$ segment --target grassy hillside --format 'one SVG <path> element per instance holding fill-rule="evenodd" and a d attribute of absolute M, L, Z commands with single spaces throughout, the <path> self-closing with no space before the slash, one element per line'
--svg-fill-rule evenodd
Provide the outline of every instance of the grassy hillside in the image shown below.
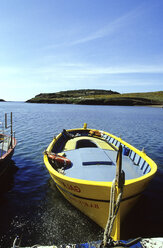
<path fill-rule="evenodd" d="M 98 96 L 107 95 L 118 94 L 120 93 L 109 90 L 104 90 L 88 89 L 83 89 L 81 90 L 72 90 L 64 91 L 53 93 L 42 93 L 38 95 L 35 96 L 35 99 L 52 99 L 69 98 L 75 98 L 84 97 L 82 98 L 93 96 L 100 95 Z"/>
<path fill-rule="evenodd" d="M 77 104 L 98 105 L 152 105 L 163 105 L 163 91 L 156 92 L 138 93 L 131 93 L 121 94 L 117 92 L 102 90 L 75 90 L 71 91 L 63 91 L 55 93 L 50 93 L 40 94 L 29 100 L 26 102 L 37 103 L 58 103 Z"/>

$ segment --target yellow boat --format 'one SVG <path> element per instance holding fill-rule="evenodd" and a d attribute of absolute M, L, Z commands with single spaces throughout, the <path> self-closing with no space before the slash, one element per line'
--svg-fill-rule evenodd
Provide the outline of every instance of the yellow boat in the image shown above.
<path fill-rule="evenodd" d="M 81 128 L 65 130 L 52 140 L 52 141 L 44 153 L 44 162 L 48 170 L 58 189 L 69 202 L 90 218 L 100 226 L 105 229 L 109 214 L 110 198 L 112 183 L 116 175 L 117 153 L 121 145 L 122 149 L 122 168 L 125 174 L 125 183 L 123 189 L 123 194 L 120 207 L 116 221 L 113 227 L 112 233 L 111 235 L 114 240 L 118 240 L 121 238 L 120 233 L 120 226 L 124 218 L 135 203 L 150 181 L 158 169 L 154 161 L 147 156 L 144 151 L 140 151 L 120 138 L 107 132 L 88 128 L 86 124 Z"/>

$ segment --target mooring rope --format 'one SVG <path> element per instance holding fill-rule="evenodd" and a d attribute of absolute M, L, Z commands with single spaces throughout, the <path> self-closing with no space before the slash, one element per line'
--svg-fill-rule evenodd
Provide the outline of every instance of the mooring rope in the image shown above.
<path fill-rule="evenodd" d="M 102 244 L 105 248 L 106 244 L 108 248 L 109 247 L 113 246 L 113 238 L 112 240 L 111 235 L 113 228 L 114 222 L 116 218 L 120 205 L 122 198 L 123 191 L 123 187 L 125 182 L 125 175 L 123 170 L 122 169 L 122 146 L 120 146 L 117 154 L 116 175 L 115 179 L 113 180 L 110 192 L 110 199 L 109 214 L 107 222 L 104 233 L 104 235 Z M 116 196 L 117 192 L 119 192 L 117 198 Z"/>
<path fill-rule="evenodd" d="M 105 228 L 103 240 L 103 246 L 105 247 L 107 243 L 107 246 L 110 241 L 111 243 L 111 234 L 113 227 L 114 222 L 116 218 L 120 205 L 122 197 L 123 191 L 123 187 L 120 188 L 120 192 L 117 198 L 116 203 L 115 202 L 116 186 L 116 180 L 114 179 L 112 183 L 112 185 L 110 193 L 110 201 L 109 214 L 107 223 Z"/>
<path fill-rule="evenodd" d="M 21 240 L 18 235 L 14 240 L 12 248 L 21 248 L 20 244 Z M 38 248 L 39 246 L 37 243 L 36 245 L 34 245 L 30 248 Z M 16 243 L 20 242 L 19 243 L 19 244 Z M 22 248 L 23 248 L 23 247 L 22 246 Z"/>

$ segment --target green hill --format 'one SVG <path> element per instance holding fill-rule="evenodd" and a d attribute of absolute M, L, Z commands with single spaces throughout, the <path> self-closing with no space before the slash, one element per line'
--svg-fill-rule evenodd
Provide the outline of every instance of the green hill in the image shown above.
<path fill-rule="evenodd" d="M 74 90 L 64 91 L 53 93 L 42 93 L 27 101 L 27 102 L 34 103 L 58 103 L 75 104 L 96 105 L 127 105 L 131 106 L 136 105 L 163 105 L 163 91 L 156 92 L 136 93 L 132 93 L 120 94 L 120 93 L 109 90 L 83 89 L 85 90 Z"/>

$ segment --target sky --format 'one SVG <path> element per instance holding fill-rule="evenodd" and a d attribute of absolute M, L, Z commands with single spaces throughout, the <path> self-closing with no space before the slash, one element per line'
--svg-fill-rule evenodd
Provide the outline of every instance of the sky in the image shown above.
<path fill-rule="evenodd" d="M 116 91 L 120 93 L 142 92 L 163 91 L 163 0 L 62 0 L 0 0 L 0 98 L 9 101 L 25 101 L 40 93 L 50 93 L 67 90 L 88 89 L 104 89 Z"/>

